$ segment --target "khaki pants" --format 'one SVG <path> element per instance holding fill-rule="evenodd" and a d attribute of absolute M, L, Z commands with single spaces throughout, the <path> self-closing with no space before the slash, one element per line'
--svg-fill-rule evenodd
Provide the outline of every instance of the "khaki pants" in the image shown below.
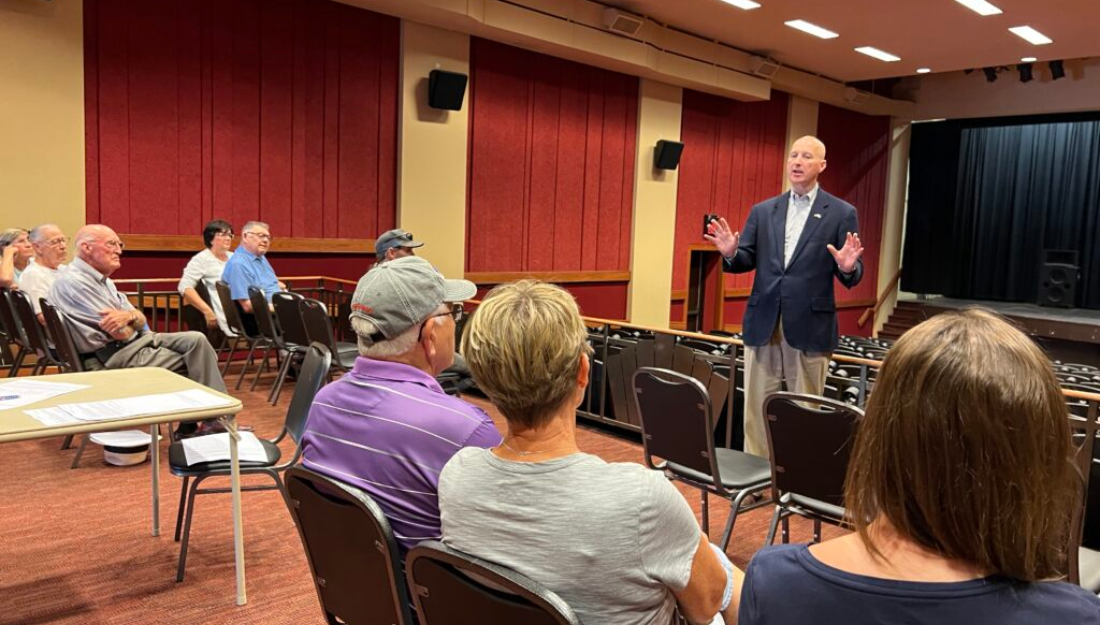
<path fill-rule="evenodd" d="M 765 399 L 770 393 L 781 391 L 784 380 L 788 391 L 822 396 L 828 369 L 829 354 L 803 352 L 792 347 L 785 341 L 782 331 L 782 318 L 777 323 L 773 336 L 767 345 L 756 347 L 746 347 L 745 364 L 744 452 L 767 458 L 769 457 L 763 407 Z"/>

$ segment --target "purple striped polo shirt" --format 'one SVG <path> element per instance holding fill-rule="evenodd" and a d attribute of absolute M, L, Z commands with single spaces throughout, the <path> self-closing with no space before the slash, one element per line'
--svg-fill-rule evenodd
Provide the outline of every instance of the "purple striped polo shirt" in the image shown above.
<path fill-rule="evenodd" d="M 455 453 L 467 446 L 489 448 L 501 444 L 501 437 L 493 422 L 484 411 L 457 398 L 446 395 L 433 376 L 409 365 L 358 357 L 352 371 L 319 391 L 311 407 L 303 440 L 303 462 L 306 467 L 363 490 L 377 502 L 387 516 L 403 553 L 424 540 L 441 538 L 437 491 L 440 472 Z"/>

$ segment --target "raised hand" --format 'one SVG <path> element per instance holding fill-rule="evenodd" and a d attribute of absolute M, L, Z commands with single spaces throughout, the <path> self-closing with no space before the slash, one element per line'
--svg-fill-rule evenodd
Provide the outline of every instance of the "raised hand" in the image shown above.
<path fill-rule="evenodd" d="M 832 244 L 828 244 L 827 248 L 834 258 L 841 272 L 847 274 L 851 273 L 855 269 L 857 261 L 861 256 L 864 250 L 859 238 L 858 234 L 848 232 L 843 247 L 838 251 Z"/>
<path fill-rule="evenodd" d="M 716 246 L 723 256 L 727 258 L 732 258 L 736 253 L 739 242 L 739 232 L 732 232 L 724 218 L 720 218 L 711 222 L 708 226 L 708 233 L 704 235 L 704 239 Z"/>

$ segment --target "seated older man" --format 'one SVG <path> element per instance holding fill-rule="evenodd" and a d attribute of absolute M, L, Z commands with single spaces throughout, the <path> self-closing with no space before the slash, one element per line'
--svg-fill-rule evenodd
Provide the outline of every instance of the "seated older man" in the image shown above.
<path fill-rule="evenodd" d="M 465 446 L 485 448 L 500 444 L 501 438 L 491 419 L 481 410 L 455 397 L 447 396 L 434 377 L 452 364 L 456 316 L 461 315 L 461 302 L 474 296 L 476 287 L 467 280 L 445 280 L 427 261 L 416 257 L 400 258 L 373 268 L 359 282 L 352 298 L 351 326 L 358 337 L 360 356 L 351 372 L 318 392 L 310 412 L 303 441 L 303 465 L 362 489 L 378 502 L 391 524 L 402 552 L 423 540 L 440 538 L 436 491 L 440 472 L 450 458 Z"/>
<path fill-rule="evenodd" d="M 49 299 L 49 292 L 62 270 L 66 267 L 63 263 L 67 255 L 68 239 L 56 224 L 43 224 L 30 231 L 29 240 L 35 252 L 35 262 L 29 265 L 23 273 L 20 280 L 20 287 L 28 295 L 40 323 L 45 323 L 41 312 L 40 298 Z"/>
<path fill-rule="evenodd" d="M 229 285 L 232 299 L 238 303 L 245 313 L 253 313 L 249 292 L 249 287 L 256 287 L 262 290 L 266 299 L 270 304 L 273 294 L 286 288 L 285 284 L 279 281 L 266 256 L 271 244 L 272 238 L 268 224 L 257 221 L 249 221 L 243 226 L 240 244 L 225 264 L 222 274 L 222 280 Z"/>
<path fill-rule="evenodd" d="M 701 531 L 687 502 L 662 474 L 635 463 L 609 463 L 579 450 L 576 439 L 576 410 L 588 385 L 590 348 L 586 344 L 587 332 L 573 297 L 558 286 L 527 280 L 496 287 L 484 300 L 467 325 L 462 346 L 477 383 L 504 415 L 508 429 L 502 445 L 491 450 L 465 449 L 454 455 L 439 477 L 439 496 L 444 542 L 454 548 L 519 571 L 553 590 L 575 610 L 582 624 L 671 624 L 677 608 L 690 623 L 709 623 L 719 611 L 731 607 L 737 574 L 725 556 Z"/>
<path fill-rule="evenodd" d="M 194 381 L 221 392 L 226 390 L 219 370 L 217 356 L 204 335 L 198 332 L 159 333 L 146 331 L 146 319 L 115 286 L 109 276 L 120 268 L 124 245 L 113 230 L 103 225 L 89 225 L 80 229 L 75 236 L 76 257 L 56 279 L 50 290 L 48 299 L 68 321 L 76 347 L 81 354 L 86 369 L 118 369 L 130 367 L 162 367 L 185 374 Z"/>

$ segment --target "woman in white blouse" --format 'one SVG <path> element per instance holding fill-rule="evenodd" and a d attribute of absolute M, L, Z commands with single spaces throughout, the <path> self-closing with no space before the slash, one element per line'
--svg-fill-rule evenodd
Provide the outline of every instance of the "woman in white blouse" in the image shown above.
<path fill-rule="evenodd" d="M 204 316 L 208 327 L 212 328 L 216 325 L 227 335 L 232 336 L 227 325 L 225 315 L 216 291 L 215 284 L 220 279 L 227 261 L 233 255 L 230 251 L 234 236 L 232 227 L 228 222 L 221 220 L 213 220 L 206 225 L 203 231 L 203 240 L 206 248 L 192 257 L 185 268 L 178 289 L 185 302 L 199 310 Z M 199 295 L 195 288 L 199 281 L 203 282 L 211 298 L 211 304 L 207 304 Z"/>

